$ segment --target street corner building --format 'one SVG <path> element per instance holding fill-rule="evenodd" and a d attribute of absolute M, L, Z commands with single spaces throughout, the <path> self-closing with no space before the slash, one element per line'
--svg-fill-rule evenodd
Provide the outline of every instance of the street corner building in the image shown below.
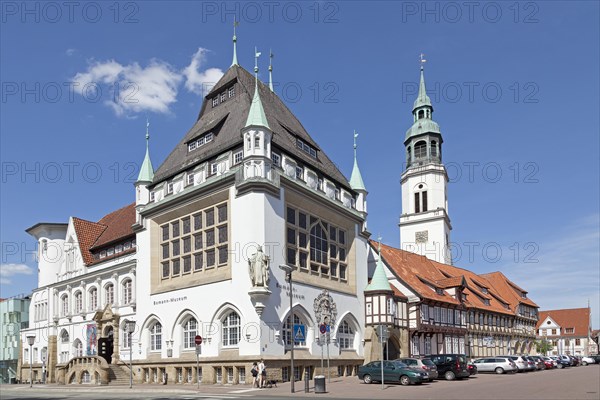
<path fill-rule="evenodd" d="M 250 383 L 252 362 L 264 359 L 270 379 L 282 381 L 312 377 L 321 361 L 322 345 L 332 361 L 329 367 L 336 375 L 352 374 L 363 361 L 363 292 L 367 284 L 368 233 L 366 229 L 367 192 L 361 182 L 357 188 L 339 170 L 270 87 L 235 62 L 205 98 L 197 120 L 156 171 L 151 164 L 148 131 L 146 153 L 135 187 L 135 202 L 94 222 L 74 217 L 66 223 L 39 223 L 27 230 L 39 243 L 39 280 L 30 303 L 35 316 L 22 335 L 21 381 L 28 381 L 31 361 L 34 381 L 45 371 L 50 383 L 103 383 L 128 381 L 130 355 L 135 382 L 206 383 Z M 44 348 L 45 358 L 31 358 L 26 336 L 36 335 L 31 354 Z M 292 266 L 292 291 L 281 265 Z M 197 355 L 195 337 L 203 338 L 198 354 L 200 368 L 196 369 Z M 126 322 L 135 320 L 135 330 L 130 336 Z M 293 339 L 295 367 L 289 370 Z"/>
<path fill-rule="evenodd" d="M 127 383 L 131 369 L 135 383 L 250 383 L 252 363 L 264 358 L 269 380 L 286 381 L 313 378 L 327 353 L 327 373 L 334 376 L 355 375 L 359 365 L 372 360 L 443 353 L 464 353 L 470 357 L 533 352 L 538 306 L 527 297 L 527 293 L 500 272 L 481 275 L 453 266 L 449 249 L 451 225 L 448 209 L 448 176 L 442 160 L 442 135 L 439 125 L 432 119 L 433 107 L 426 91 L 424 71 L 421 66 L 419 93 L 412 110 L 412 124 L 404 138 L 407 163 L 401 179 L 400 249 L 372 241 L 367 226 L 367 191 L 357 162 L 357 137 L 354 133 L 354 162 L 350 180 L 344 176 L 273 90 L 270 65 L 268 85 L 258 80 L 258 61 L 252 74 L 237 63 L 235 35 L 233 64 L 205 97 L 197 120 L 156 171 L 151 163 L 149 127 L 146 131 L 146 154 L 131 195 L 136 201 L 93 222 L 72 216 L 67 223 L 39 223 L 26 230 L 39 242 L 39 284 L 31 296 L 29 328 L 21 331 L 18 378 L 22 381 L 45 379 L 50 383 Z"/>

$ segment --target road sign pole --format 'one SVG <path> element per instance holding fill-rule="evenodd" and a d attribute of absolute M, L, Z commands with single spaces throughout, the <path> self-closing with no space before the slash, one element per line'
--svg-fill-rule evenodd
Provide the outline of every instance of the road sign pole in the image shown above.
<path fill-rule="evenodd" d="M 328 379 L 328 383 L 331 383 L 330 378 L 331 374 L 330 369 L 330 356 L 329 351 L 330 335 L 328 331 L 326 339 L 327 351 L 327 364 L 328 372 L 327 370 Z"/>
<path fill-rule="evenodd" d="M 200 387 L 200 383 L 199 366 L 199 351 L 196 351 L 197 365 L 197 371 L 196 369 L 197 375 L 197 388 L 199 391 Z M 196 347 L 199 348 L 199 345 Z"/>
<path fill-rule="evenodd" d="M 379 329 L 381 349 L 381 381 L 382 385 L 381 387 L 382 391 L 385 387 L 384 380 L 384 355 L 383 348 L 384 338 L 383 331 L 384 325 L 379 325 Z"/>
<path fill-rule="evenodd" d="M 319 339 L 319 343 L 321 347 L 321 375 L 324 375 L 324 361 L 323 344 L 323 335 L 320 335 Z"/>

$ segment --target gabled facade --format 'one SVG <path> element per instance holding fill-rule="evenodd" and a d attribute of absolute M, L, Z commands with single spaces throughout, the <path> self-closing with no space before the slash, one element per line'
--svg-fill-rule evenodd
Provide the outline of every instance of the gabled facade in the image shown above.
<path fill-rule="evenodd" d="M 30 329 L 48 350 L 48 360 L 34 360 L 36 370 L 48 366 L 49 382 L 75 383 L 88 382 L 105 383 L 111 368 L 116 375 L 122 360 L 132 357 L 135 382 L 162 382 L 167 375 L 173 383 L 236 383 L 251 382 L 251 363 L 263 357 L 273 379 L 288 380 L 314 376 L 322 352 L 316 341 L 321 324 L 329 325 L 328 345 L 333 373 L 352 374 L 363 361 L 364 313 L 363 292 L 367 284 L 366 190 L 349 182 L 274 92 L 235 62 L 205 98 L 196 122 L 155 172 L 151 162 L 147 131 L 145 156 L 135 189 L 135 203 L 94 222 L 73 218 L 61 225 L 39 224 L 27 230 L 39 240 L 41 250 L 47 244 L 65 256 L 51 262 L 40 256 L 40 284 L 34 293 L 33 304 L 48 302 L 47 311 Z M 202 335 L 201 368 L 197 371 L 194 338 Z M 279 265 L 292 265 L 293 292 Z M 296 360 L 294 371 L 288 366 L 293 339 Z M 136 330 L 130 337 L 126 330 L 126 320 L 135 320 Z M 120 295 L 125 281 L 130 283 L 126 299 Z M 305 336 L 298 337 L 292 328 L 301 326 Z M 28 377 L 28 368 L 22 368 L 22 378 Z"/>
<path fill-rule="evenodd" d="M 462 353 L 471 358 L 507 354 L 530 354 L 535 352 L 535 333 L 533 328 L 537 319 L 537 306 L 530 299 L 526 300 L 533 310 L 530 316 L 525 317 L 514 311 L 515 307 L 501 294 L 501 290 L 483 276 L 464 269 L 430 260 L 426 257 L 381 244 L 381 258 L 383 269 L 391 287 L 398 292 L 396 310 L 406 310 L 407 322 L 390 324 L 392 334 L 386 346 L 399 350 L 394 355 L 403 357 L 445 353 Z M 365 358 L 378 359 L 377 351 L 373 351 L 369 353 L 365 350 Z M 371 258 L 376 257 L 375 249 L 378 245 L 371 241 Z M 377 337 L 367 335 L 367 340 L 376 341 Z"/>
<path fill-rule="evenodd" d="M 598 344 L 592 339 L 593 334 L 591 328 L 591 308 L 578 308 L 576 309 L 567 309 L 540 311 L 540 318 L 536 328 L 537 334 L 539 340 L 546 340 L 551 343 L 552 348 L 547 355 L 589 355 L 598 353 Z"/>

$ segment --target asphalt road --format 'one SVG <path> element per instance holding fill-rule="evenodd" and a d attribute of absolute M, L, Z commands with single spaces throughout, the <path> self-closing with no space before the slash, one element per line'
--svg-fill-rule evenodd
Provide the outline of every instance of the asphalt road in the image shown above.
<path fill-rule="evenodd" d="M 296 382 L 296 394 L 290 395 L 290 384 L 280 384 L 278 388 L 268 389 L 251 389 L 247 386 L 203 385 L 200 392 L 196 391 L 195 386 L 167 385 L 137 385 L 133 388 L 112 386 L 105 387 L 89 386 L 47 386 L 35 385 L 32 390 L 27 386 L 4 385 L 0 387 L 0 400 L 23 399 L 146 399 L 150 400 L 185 399 L 235 399 L 268 398 L 273 400 L 296 398 L 363 399 L 484 400 L 600 400 L 600 365 L 591 365 L 586 367 L 578 367 L 561 370 L 556 370 L 504 375 L 480 374 L 462 381 L 437 381 L 427 384 L 404 387 L 396 384 L 385 385 L 385 389 L 381 389 L 381 384 L 364 384 L 355 377 L 333 378 L 327 388 L 328 394 L 303 393 L 303 383 Z"/>

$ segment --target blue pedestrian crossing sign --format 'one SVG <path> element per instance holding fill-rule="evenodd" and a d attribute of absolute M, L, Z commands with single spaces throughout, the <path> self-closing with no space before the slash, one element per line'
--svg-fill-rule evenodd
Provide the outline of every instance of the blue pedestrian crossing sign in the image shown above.
<path fill-rule="evenodd" d="M 305 325 L 301 324 L 294 324 L 293 327 L 293 332 L 294 341 L 296 342 L 300 342 L 305 341 L 306 335 Z"/>

